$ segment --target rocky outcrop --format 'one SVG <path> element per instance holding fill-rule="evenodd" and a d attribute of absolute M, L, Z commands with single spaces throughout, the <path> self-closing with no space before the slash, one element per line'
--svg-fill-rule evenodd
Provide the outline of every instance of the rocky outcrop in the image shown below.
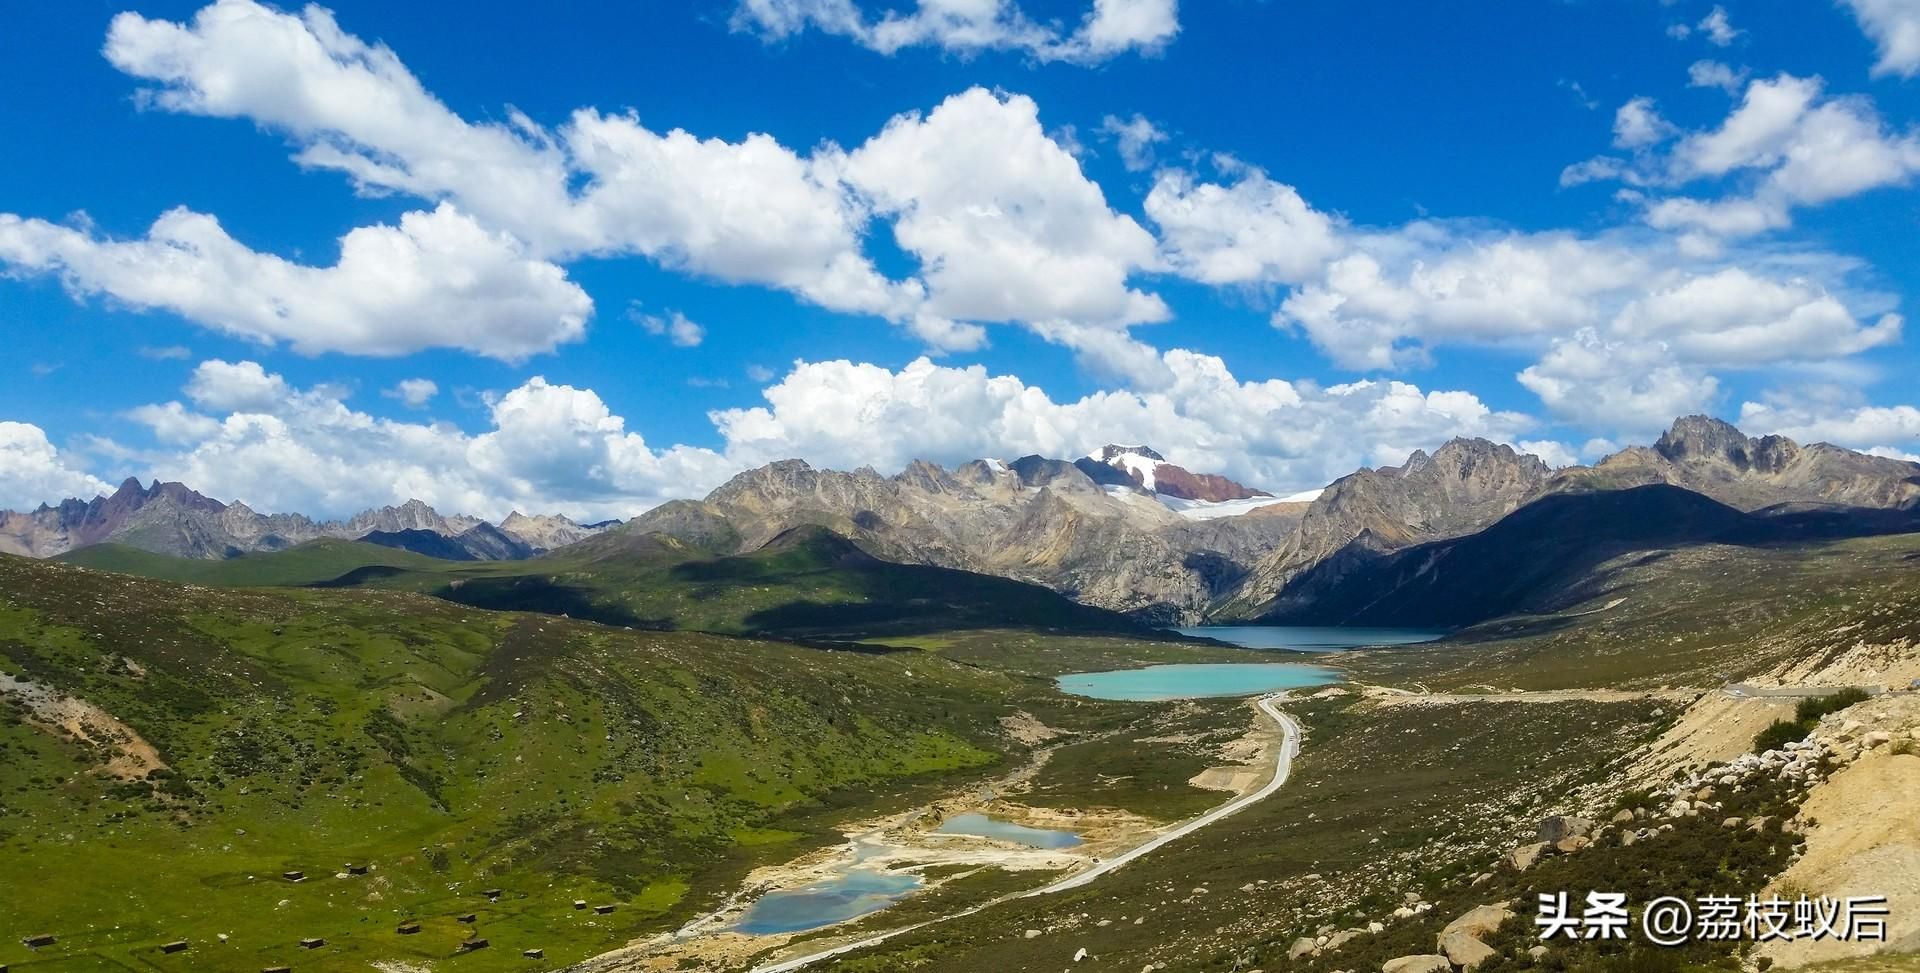
<path fill-rule="evenodd" d="M 1594 831 L 1595 821 L 1580 817 L 1567 815 L 1556 815 L 1545 818 L 1539 823 L 1537 834 L 1540 841 L 1551 843 L 1556 843 L 1574 837 L 1587 837 Z"/>
<path fill-rule="evenodd" d="M 549 551 L 572 545 L 618 525 L 618 520 L 592 525 L 581 525 L 564 516 L 554 515 L 527 515 L 515 510 L 498 524 L 498 529 L 534 551 Z"/>
<path fill-rule="evenodd" d="M 1447 956 L 1435 954 L 1415 954 L 1388 960 L 1382 964 L 1381 973 L 1449 973 L 1451 966 Z"/>
<path fill-rule="evenodd" d="M 1483 529 L 1517 508 L 1545 484 L 1551 472 L 1541 459 L 1483 439 L 1455 439 L 1429 455 L 1417 450 L 1403 466 L 1361 470 L 1338 480 L 1309 505 L 1297 530 L 1272 552 L 1260 560 L 1233 599 L 1229 614 L 1256 615 L 1268 613 L 1287 582 L 1351 544 L 1375 552 L 1389 552 L 1424 542 L 1461 536 Z"/>
<path fill-rule="evenodd" d="M 1499 954 L 1483 941 L 1495 933 L 1501 925 L 1515 915 L 1507 903 L 1498 903 L 1475 908 L 1446 925 L 1436 939 L 1437 952 L 1446 956 L 1451 963 L 1464 969 L 1474 969 Z"/>
<path fill-rule="evenodd" d="M 1682 487 L 1750 512 L 1783 505 L 1810 505 L 1902 510 L 1920 505 L 1920 464 L 1866 454 L 1823 443 L 1802 446 L 1783 436 L 1750 437 L 1725 421 L 1698 415 L 1680 418 L 1652 447 L 1631 447 L 1609 456 L 1589 468 L 1571 468 L 1555 476 L 1549 491 L 1612 490 L 1661 482 Z"/>

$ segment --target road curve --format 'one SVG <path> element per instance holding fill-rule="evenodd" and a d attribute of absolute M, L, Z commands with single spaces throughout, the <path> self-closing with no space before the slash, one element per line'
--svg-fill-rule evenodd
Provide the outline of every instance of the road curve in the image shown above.
<path fill-rule="evenodd" d="M 829 958 L 875 945 L 917 929 L 973 914 L 1009 900 L 1053 894 L 1085 886 L 1098 878 L 1171 842 L 1227 817 L 1275 793 L 1288 780 L 1293 759 L 1298 753 L 1302 729 L 1296 721 L 1276 706 L 1287 695 L 1283 692 L 1262 696 L 1256 700 L 1257 708 L 1277 723 L 1284 734 L 1270 780 L 1258 790 L 1233 800 L 1084 871 L 1037 889 L 992 900 L 949 915 L 900 928 L 808 955 L 754 967 L 750 973 L 788 973 Z"/>

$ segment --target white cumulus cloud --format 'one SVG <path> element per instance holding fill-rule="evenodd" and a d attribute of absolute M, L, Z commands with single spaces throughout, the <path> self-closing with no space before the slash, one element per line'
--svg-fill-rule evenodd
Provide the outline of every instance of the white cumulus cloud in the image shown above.
<path fill-rule="evenodd" d="M 1912 0 L 1841 0 L 1853 12 L 1864 30 L 1877 46 L 1880 57 L 1873 69 L 1876 75 L 1893 74 L 1909 78 L 1920 72 L 1920 4 Z"/>
<path fill-rule="evenodd" d="M 1072 32 L 1033 19 L 1013 0 L 919 0 L 910 12 L 890 11 L 875 18 L 853 0 L 740 0 L 731 21 L 734 30 L 757 34 L 770 41 L 782 40 L 811 29 L 847 38 L 864 47 L 890 56 L 907 47 L 930 46 L 965 55 L 991 50 L 1019 51 L 1040 61 L 1097 63 L 1130 51 L 1157 52 L 1178 33 L 1177 0 L 1095 0 Z"/>
<path fill-rule="evenodd" d="M 410 408 L 422 408 L 440 393 L 438 384 L 427 378 L 409 378 L 400 381 L 390 388 L 382 391 L 383 396 L 397 400 Z"/>
<path fill-rule="evenodd" d="M 111 485 L 73 465 L 70 457 L 55 448 L 39 426 L 15 421 L 0 421 L 0 509 L 30 509 L 44 502 L 55 502 L 68 497 L 91 498 L 111 491 Z"/>
<path fill-rule="evenodd" d="M 285 342 L 301 353 L 342 352 L 373 355 L 401 355 L 429 348 L 454 348 L 507 360 L 519 360 L 581 338 L 593 307 L 590 298 L 558 266 L 527 256 L 512 238 L 487 230 L 449 204 L 431 211 L 406 213 L 398 224 L 355 228 L 340 240 L 340 259 L 330 267 L 307 266 L 249 248 L 226 233 L 215 218 L 180 208 L 164 213 L 141 239 L 120 240 L 100 237 L 87 230 L 0 213 L 0 265 L 15 275 L 53 275 L 77 295 L 102 295 L 137 309 L 168 311 L 229 334 L 265 343 Z"/>

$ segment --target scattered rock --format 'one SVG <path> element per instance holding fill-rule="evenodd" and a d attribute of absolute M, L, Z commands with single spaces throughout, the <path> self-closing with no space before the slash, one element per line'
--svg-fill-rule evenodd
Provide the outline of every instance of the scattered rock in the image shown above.
<path fill-rule="evenodd" d="M 1515 914 L 1506 901 L 1477 907 L 1448 923 L 1440 934 L 1442 938 L 1450 934 L 1461 933 L 1478 938 L 1490 936 L 1507 920 L 1513 918 Z"/>
<path fill-rule="evenodd" d="M 1575 836 L 1586 836 L 1593 830 L 1595 823 L 1589 819 L 1564 815 L 1557 815 L 1543 819 L 1538 825 L 1538 836 L 1541 842 L 1556 843 Z"/>
<path fill-rule="evenodd" d="M 1473 969 L 1498 955 L 1493 949 L 1477 938 L 1460 933 L 1444 935 L 1439 939 L 1439 947 L 1443 955 L 1452 963 L 1464 969 Z"/>
<path fill-rule="evenodd" d="M 1451 966 L 1446 956 L 1435 954 L 1416 954 L 1396 958 L 1386 961 L 1381 968 L 1382 973 L 1449 973 Z"/>
<path fill-rule="evenodd" d="M 1023 938 L 1031 940 L 1038 937 L 1042 934 L 1041 930 L 1029 928 L 1024 931 Z"/>
<path fill-rule="evenodd" d="M 1548 846 L 1546 842 L 1531 843 L 1514 848 L 1508 855 L 1508 861 L 1516 870 L 1524 871 L 1531 867 L 1546 850 Z"/>

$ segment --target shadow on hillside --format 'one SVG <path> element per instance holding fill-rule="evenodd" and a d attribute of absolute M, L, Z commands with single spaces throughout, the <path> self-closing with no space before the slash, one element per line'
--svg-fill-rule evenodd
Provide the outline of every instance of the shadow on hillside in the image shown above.
<path fill-rule="evenodd" d="M 670 617 L 651 618 L 640 616 L 619 605 L 596 601 L 590 589 L 556 583 L 544 577 L 506 577 L 502 578 L 468 579 L 437 588 L 431 593 L 448 601 L 489 610 L 541 613 L 590 621 L 613 626 L 663 631 L 677 628 Z"/>
<path fill-rule="evenodd" d="M 409 573 L 409 569 L 390 565 L 366 565 L 349 571 L 333 579 L 311 583 L 306 587 L 319 588 L 345 588 L 362 586 L 371 582 Z"/>

